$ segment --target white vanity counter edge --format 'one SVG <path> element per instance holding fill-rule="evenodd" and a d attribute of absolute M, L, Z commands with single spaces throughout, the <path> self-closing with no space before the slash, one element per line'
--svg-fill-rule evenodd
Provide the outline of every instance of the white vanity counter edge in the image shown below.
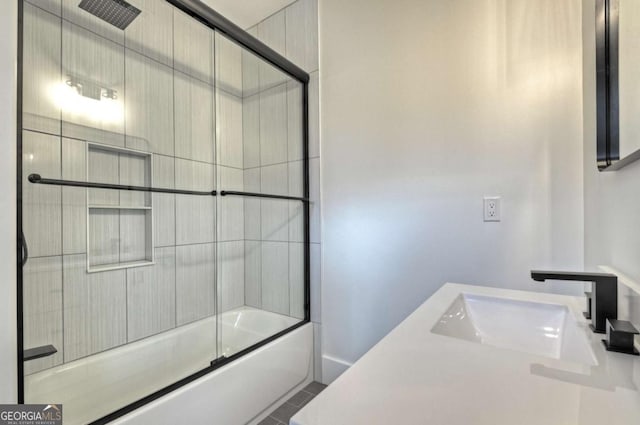
<path fill-rule="evenodd" d="M 601 341 L 605 335 L 591 333 L 582 314 L 585 304 L 584 298 L 451 283 L 447 283 L 291 419 L 290 425 L 333 425 L 422 424 L 447 425 L 640 425 L 640 357 L 605 351 Z M 565 305 L 587 334 L 598 365 L 592 366 L 564 361 L 518 351 L 493 347 L 433 333 L 431 329 L 460 294 L 471 294 L 525 301 Z"/>

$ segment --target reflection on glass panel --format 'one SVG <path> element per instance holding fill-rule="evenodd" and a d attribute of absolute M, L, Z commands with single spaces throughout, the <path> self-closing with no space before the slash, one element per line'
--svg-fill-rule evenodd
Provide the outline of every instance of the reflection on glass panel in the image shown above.
<path fill-rule="evenodd" d="M 220 197 L 217 221 L 218 233 L 218 285 L 220 354 L 229 357 L 304 320 L 304 209 L 301 201 L 252 197 Z M 216 33 L 216 73 L 218 177 L 218 190 L 235 191 L 299 197 L 304 197 L 303 126 L 303 85 L 252 53 L 242 49 L 220 34 Z"/>
<path fill-rule="evenodd" d="M 294 325 L 304 318 L 303 244 L 283 241 L 279 242 L 245 240 L 237 242 L 221 242 L 218 257 L 220 266 L 218 287 L 221 310 L 219 317 L 220 322 L 221 354 L 228 357 L 284 330 Z"/>
<path fill-rule="evenodd" d="M 205 368 L 218 356 L 216 292 L 216 197 L 31 184 L 26 177 L 33 172 L 45 178 L 177 189 L 210 191 L 215 188 L 216 169 L 214 152 L 213 31 L 161 1 L 128 0 L 144 13 L 144 19 L 137 18 L 123 31 L 78 7 L 79 1 L 63 0 L 63 18 L 25 2 L 24 10 L 24 50 L 23 229 L 30 253 L 24 272 L 25 402 L 30 403 L 64 403 L 65 424 L 84 424 L 98 419 Z M 175 62 L 168 55 L 174 42 L 182 48 Z M 30 360 L 30 355 L 44 351 L 50 355 Z"/>

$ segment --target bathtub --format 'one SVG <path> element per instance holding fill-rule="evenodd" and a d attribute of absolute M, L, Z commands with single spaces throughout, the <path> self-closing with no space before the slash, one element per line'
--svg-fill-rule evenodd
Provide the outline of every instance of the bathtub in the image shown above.
<path fill-rule="evenodd" d="M 30 375 L 25 376 L 25 398 L 27 403 L 63 403 L 65 425 L 80 424 L 91 422 L 209 366 L 216 356 L 229 356 L 299 322 L 298 319 L 249 307 L 243 307 L 220 314 L 218 318 L 212 317 L 119 347 Z M 118 419 L 116 423 L 139 424 L 200 423 L 232 425 L 248 423 L 287 393 L 310 380 L 313 338 L 310 324 L 306 324 L 260 348 Z M 168 407 L 182 415 L 170 421 L 171 412 L 157 415 Z M 192 406 L 187 412 L 182 409 L 193 400 L 205 400 L 202 404 Z M 177 405 L 174 400 L 187 397 Z M 214 404 L 215 412 L 209 412 Z M 219 337 L 216 342 L 216 327 Z"/>

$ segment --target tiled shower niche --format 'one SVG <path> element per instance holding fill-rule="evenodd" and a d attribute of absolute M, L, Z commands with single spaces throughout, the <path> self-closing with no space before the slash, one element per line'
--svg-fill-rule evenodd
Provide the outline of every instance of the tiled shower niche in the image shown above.
<path fill-rule="evenodd" d="M 167 348 L 160 356 L 164 373 L 144 370 L 146 359 L 136 359 L 146 384 L 127 388 L 133 395 L 125 397 L 112 382 L 117 397 L 104 392 L 104 381 L 84 382 L 84 393 L 102 397 L 102 415 L 144 396 L 176 381 L 171 374 L 181 379 L 204 368 L 221 355 L 232 355 L 267 336 L 242 328 L 247 340 L 237 341 L 238 331 L 221 324 L 224 313 L 267 312 L 281 320 L 271 335 L 305 318 L 303 204 L 296 200 L 220 196 L 221 190 L 303 197 L 302 85 L 225 37 L 161 0 L 127 0 L 143 12 L 123 32 L 78 8 L 79 0 L 25 0 L 23 18 L 23 85 L 22 166 L 23 230 L 30 256 L 23 270 L 24 349 L 53 344 L 56 354 L 24 362 L 26 402 L 35 402 L 43 381 L 78 367 L 97 363 L 115 353 L 135 351 L 139 344 L 165 341 L 177 332 L 187 336 L 196 327 L 205 326 L 206 332 L 182 345 Z M 183 191 L 175 193 L 32 184 L 27 177 L 33 173 L 49 179 Z M 184 360 L 200 348 L 207 349 L 207 357 L 186 365 Z M 75 400 L 65 403 L 65 419 L 73 422 Z"/>
<path fill-rule="evenodd" d="M 154 260 L 153 229 L 153 210 L 151 193 L 124 190 L 96 189 L 87 189 L 87 196 L 87 272 L 94 272 L 139 266 L 152 265 Z M 152 187 L 152 154 L 91 143 L 87 143 L 87 171 L 86 182 L 109 183 L 129 186 Z"/>

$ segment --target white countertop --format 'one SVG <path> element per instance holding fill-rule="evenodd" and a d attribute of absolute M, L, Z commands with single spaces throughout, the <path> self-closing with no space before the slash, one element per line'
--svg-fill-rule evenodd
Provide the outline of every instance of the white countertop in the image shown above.
<path fill-rule="evenodd" d="M 591 333 L 582 314 L 585 304 L 585 298 L 447 283 L 336 380 L 291 419 L 290 425 L 330 425 L 421 424 L 444 425 L 640 425 L 640 357 L 605 351 L 601 341 L 604 335 Z M 507 349 L 503 349 L 433 333 L 431 329 L 460 293 L 566 305 L 588 335 L 598 366 L 589 366 Z"/>

